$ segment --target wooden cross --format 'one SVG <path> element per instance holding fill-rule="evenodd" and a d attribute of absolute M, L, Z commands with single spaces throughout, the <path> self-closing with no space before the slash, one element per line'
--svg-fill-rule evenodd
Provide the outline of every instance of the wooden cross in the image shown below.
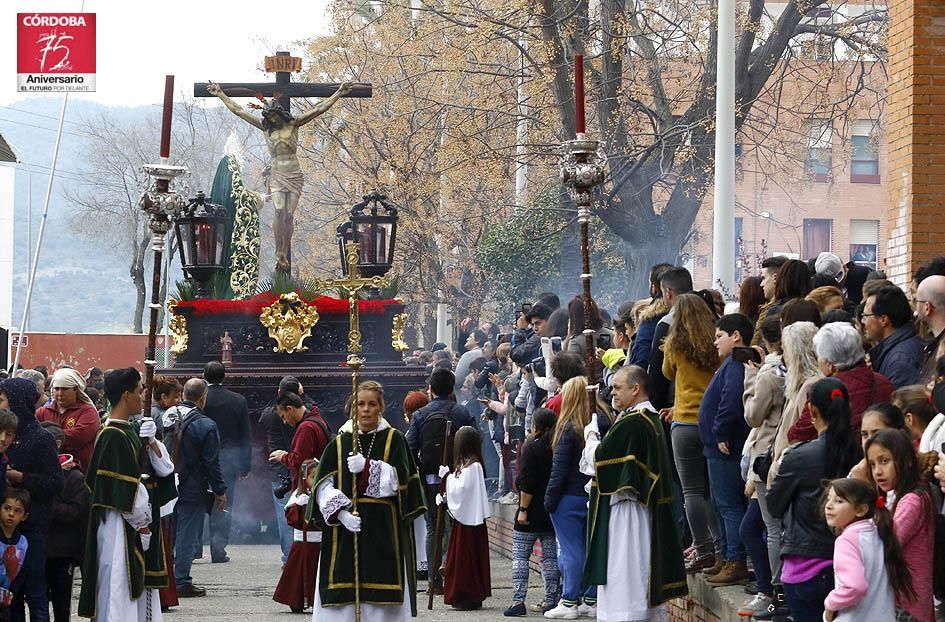
<path fill-rule="evenodd" d="M 265 58 L 265 71 L 277 73 L 275 82 L 252 83 L 219 83 L 222 90 L 231 97 L 254 97 L 258 94 L 267 97 L 272 97 L 279 93 L 279 103 L 283 109 L 290 113 L 291 97 L 328 97 L 335 93 L 340 85 L 336 83 L 323 83 L 291 82 L 291 73 L 301 71 L 301 58 L 291 56 L 289 52 L 279 51 L 276 55 Z M 372 83 L 355 83 L 354 88 L 344 97 L 367 98 L 372 97 Z M 194 83 L 194 97 L 213 97 L 208 91 L 208 82 Z"/>

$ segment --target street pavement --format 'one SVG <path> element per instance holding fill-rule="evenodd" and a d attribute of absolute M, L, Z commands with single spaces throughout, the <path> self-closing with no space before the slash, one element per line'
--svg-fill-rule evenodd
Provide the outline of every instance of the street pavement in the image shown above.
<path fill-rule="evenodd" d="M 308 622 L 311 618 L 311 609 L 302 614 L 292 614 L 288 608 L 271 600 L 280 572 L 280 551 L 277 545 L 231 545 L 226 548 L 231 561 L 224 564 L 210 564 L 208 546 L 204 550 L 204 559 L 195 561 L 192 573 L 196 584 L 207 588 L 207 597 L 181 599 L 181 605 L 165 613 L 164 618 L 169 622 L 198 621 L 257 622 Z M 442 596 L 435 598 L 433 611 L 427 611 L 427 597 L 425 591 L 418 594 L 418 619 L 427 622 L 471 622 L 501 619 L 511 599 L 511 560 L 493 554 L 491 560 L 493 596 L 484 603 L 482 611 L 457 611 L 443 605 Z M 541 579 L 536 573 L 531 573 L 528 603 L 539 602 L 542 597 Z M 74 592 L 73 613 L 77 602 L 79 587 L 77 578 Z M 529 611 L 529 617 L 536 619 L 541 618 L 540 614 Z"/>

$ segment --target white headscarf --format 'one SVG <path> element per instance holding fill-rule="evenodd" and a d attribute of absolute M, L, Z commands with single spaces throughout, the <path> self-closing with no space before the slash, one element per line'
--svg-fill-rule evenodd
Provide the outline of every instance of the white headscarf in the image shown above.
<path fill-rule="evenodd" d="M 93 403 L 89 396 L 85 393 L 86 385 L 84 378 L 75 370 L 70 368 L 60 368 L 53 374 L 51 387 L 76 388 L 79 401 L 92 405 Z"/>

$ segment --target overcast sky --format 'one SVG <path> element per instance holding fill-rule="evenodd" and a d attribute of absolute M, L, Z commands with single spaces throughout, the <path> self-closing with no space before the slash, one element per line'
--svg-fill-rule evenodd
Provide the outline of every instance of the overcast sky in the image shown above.
<path fill-rule="evenodd" d="M 157 2 L 140 2 L 136 0 L 84 0 L 66 0 L 1 0 L 0 6 L 0 105 L 28 109 L 30 97 L 46 97 L 50 94 L 19 93 L 16 89 L 16 13 L 79 12 L 96 13 L 97 45 L 97 93 L 73 94 L 69 98 L 88 99 L 109 105 L 130 106 L 162 102 L 165 74 L 175 74 L 175 99 L 180 99 L 183 91 L 192 93 L 192 82 L 211 80 L 222 82 L 261 81 L 275 80 L 260 71 L 264 57 L 278 50 L 287 50 L 302 57 L 298 41 L 329 32 L 327 0 L 307 0 L 288 2 L 233 0 L 223 2 L 200 0 L 161 0 Z"/>

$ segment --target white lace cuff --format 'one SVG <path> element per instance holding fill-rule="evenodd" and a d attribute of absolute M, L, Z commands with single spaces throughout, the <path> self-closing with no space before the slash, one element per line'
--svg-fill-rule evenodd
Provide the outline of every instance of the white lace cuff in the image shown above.
<path fill-rule="evenodd" d="M 382 461 L 376 460 L 370 460 L 369 467 L 368 483 L 365 493 L 366 497 L 381 498 L 395 496 L 398 492 L 399 484 L 396 469 L 390 465 Z"/>
<path fill-rule="evenodd" d="M 318 506 L 326 523 L 332 526 L 338 525 L 336 518 L 338 513 L 342 510 L 351 507 L 351 500 L 339 490 L 335 488 L 332 478 L 328 478 L 317 486 L 315 494 Z"/>

